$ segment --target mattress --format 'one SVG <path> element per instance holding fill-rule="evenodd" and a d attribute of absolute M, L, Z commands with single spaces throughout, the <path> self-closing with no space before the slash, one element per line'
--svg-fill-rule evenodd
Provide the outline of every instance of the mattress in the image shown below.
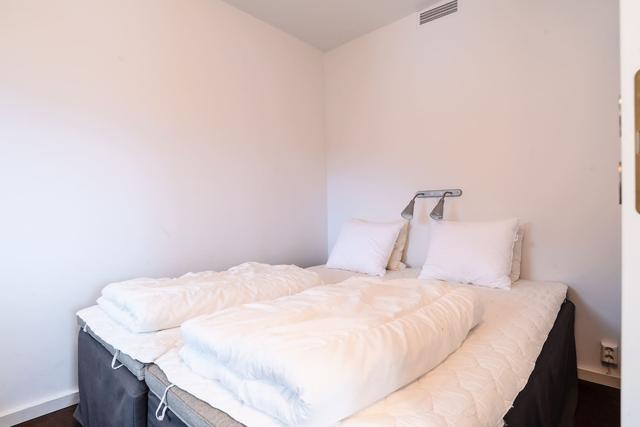
<path fill-rule="evenodd" d="M 567 287 L 563 284 L 520 280 L 509 290 L 502 290 L 473 287 L 480 295 L 485 307 L 485 316 L 482 323 L 473 330 L 461 348 L 436 368 L 419 379 L 366 409 L 342 421 L 341 425 L 350 427 L 369 426 L 499 426 L 518 395 L 525 387 L 566 296 Z M 168 378 L 164 385 L 174 384 L 167 396 L 187 389 L 193 399 L 217 408 L 216 413 L 226 415 L 252 425 L 275 425 L 271 422 L 264 422 L 264 415 L 247 413 L 250 409 L 234 404 L 219 386 L 192 373 L 181 361 L 176 351 L 171 351 L 155 362 Z M 315 266 L 315 270 L 328 283 L 338 282 L 354 274 Z M 387 275 L 387 279 L 402 277 L 416 277 L 419 270 L 407 269 Z M 155 394 L 163 394 L 164 390 L 156 386 Z M 189 413 L 187 404 L 184 410 L 175 409 L 181 413 Z M 151 366 L 147 372 L 157 372 L 157 367 Z M 170 399 L 168 407 L 174 410 Z"/>

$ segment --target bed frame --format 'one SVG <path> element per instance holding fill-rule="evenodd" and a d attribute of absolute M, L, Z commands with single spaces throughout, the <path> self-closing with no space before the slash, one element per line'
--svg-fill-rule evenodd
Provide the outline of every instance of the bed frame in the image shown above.
<path fill-rule="evenodd" d="M 172 387 L 167 394 L 168 409 L 162 422 L 156 419 L 155 413 L 160 401 L 159 396 L 170 383 L 155 364 L 147 367 L 146 383 L 140 381 L 127 369 L 112 370 L 111 365 L 112 354 L 88 334 L 81 330 L 78 338 L 80 401 L 74 417 L 84 427 L 98 426 L 155 427 L 238 427 L 242 425 L 225 414 L 177 387 Z M 511 409 L 503 419 L 508 427 L 572 427 L 577 403 L 577 368 L 574 327 L 575 307 L 571 301 L 565 300 L 539 356 L 534 369 L 524 389 L 518 394 Z"/>

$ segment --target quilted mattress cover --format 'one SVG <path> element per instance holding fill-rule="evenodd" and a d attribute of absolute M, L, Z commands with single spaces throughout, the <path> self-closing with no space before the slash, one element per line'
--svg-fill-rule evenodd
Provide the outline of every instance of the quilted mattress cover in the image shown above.
<path fill-rule="evenodd" d="M 419 379 L 366 409 L 342 421 L 340 425 L 349 427 L 372 426 L 432 426 L 436 427 L 501 426 L 516 397 L 526 384 L 566 295 L 567 288 L 565 284 L 520 280 L 509 290 L 472 287 L 479 295 L 485 306 L 484 320 L 472 331 L 462 347 L 436 368 Z M 195 397 L 216 407 L 216 402 L 224 401 L 226 410 L 232 417 L 265 421 L 263 414 L 245 414 L 249 409 L 241 405 L 230 407 L 224 391 L 213 382 L 197 376 L 182 363 L 176 351 L 171 351 L 156 362 L 172 382 Z M 339 281 L 354 274 L 316 267 L 325 282 Z M 403 277 L 417 276 L 418 270 L 407 270 L 402 272 Z"/>
<path fill-rule="evenodd" d="M 522 280 L 517 282 L 511 290 L 487 289 L 477 288 L 485 305 L 485 316 L 482 323 L 473 330 L 461 348 L 438 367 L 411 384 L 355 415 L 343 421 L 342 425 L 348 427 L 371 426 L 419 426 L 448 427 L 502 426 L 504 417 L 527 382 L 562 304 L 566 298 L 567 286 L 559 283 L 537 282 Z"/>

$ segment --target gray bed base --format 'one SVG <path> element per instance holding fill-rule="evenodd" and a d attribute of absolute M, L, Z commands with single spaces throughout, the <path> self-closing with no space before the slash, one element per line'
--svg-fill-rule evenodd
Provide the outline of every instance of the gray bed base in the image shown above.
<path fill-rule="evenodd" d="M 124 366 L 114 370 L 111 366 L 114 357 L 104 346 L 88 333 L 80 329 L 78 336 L 78 370 L 79 402 L 74 414 L 75 420 L 84 427 L 146 427 L 148 396 L 148 389 L 145 382 L 140 380 Z"/>
<path fill-rule="evenodd" d="M 146 365 L 119 351 L 103 340 L 81 319 L 77 318 L 80 329 L 78 335 L 78 368 L 79 402 L 74 414 L 75 420 L 84 427 L 146 427 L 147 419 L 148 388 L 144 380 L 145 369 Z"/>

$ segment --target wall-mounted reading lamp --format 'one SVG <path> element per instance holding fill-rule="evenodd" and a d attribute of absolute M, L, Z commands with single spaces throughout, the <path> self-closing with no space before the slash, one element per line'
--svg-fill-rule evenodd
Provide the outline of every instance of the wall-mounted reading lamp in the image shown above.
<path fill-rule="evenodd" d="M 430 217 L 435 220 L 443 220 L 443 215 L 444 203 L 445 197 L 459 197 L 463 194 L 461 189 L 447 189 L 445 190 L 430 190 L 417 192 L 409 203 L 402 212 L 401 216 L 407 220 L 411 220 L 413 216 L 415 201 L 416 198 L 440 198 L 440 199 L 430 214 Z"/>

